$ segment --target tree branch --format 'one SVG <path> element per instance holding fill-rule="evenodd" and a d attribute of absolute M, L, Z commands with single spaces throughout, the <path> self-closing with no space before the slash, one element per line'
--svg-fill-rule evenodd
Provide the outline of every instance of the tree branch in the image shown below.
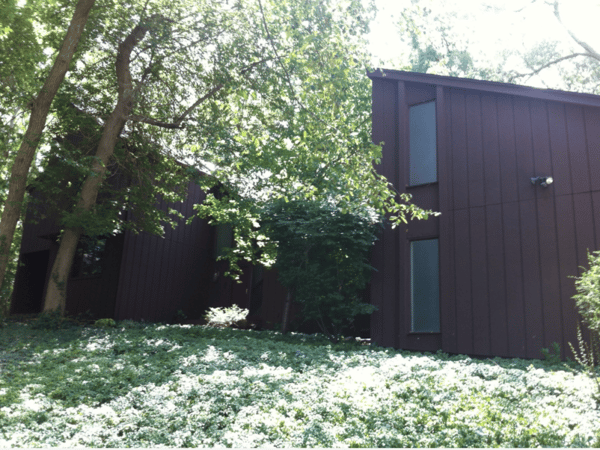
<path fill-rule="evenodd" d="M 127 119 L 137 122 L 145 123 L 156 126 L 168 129 L 179 129 L 183 128 L 181 124 L 195 108 L 218 93 L 225 85 L 223 83 L 219 83 L 212 88 L 208 93 L 198 99 L 177 118 L 172 122 L 168 122 L 148 117 L 137 115 L 129 115 Z M 265 58 L 255 62 L 242 69 L 241 75 L 245 75 L 258 65 L 264 63 L 271 58 Z"/>
<path fill-rule="evenodd" d="M 559 22 L 569 34 L 574 41 L 579 45 L 587 52 L 585 55 L 594 59 L 600 62 L 600 55 L 592 46 L 576 37 L 572 30 L 567 27 L 563 22 L 559 10 L 559 2 L 555 0 L 553 6 L 554 10 L 554 14 Z"/>
<path fill-rule="evenodd" d="M 528 73 L 516 73 L 510 78 L 510 82 L 517 78 L 528 77 L 534 76 L 543 70 L 551 66 L 566 60 L 572 59 L 579 56 L 590 56 L 586 53 L 575 53 L 565 56 L 561 57 L 551 61 Z"/>

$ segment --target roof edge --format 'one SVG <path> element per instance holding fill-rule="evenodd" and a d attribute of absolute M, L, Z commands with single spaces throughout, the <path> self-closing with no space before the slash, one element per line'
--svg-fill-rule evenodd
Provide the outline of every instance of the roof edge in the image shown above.
<path fill-rule="evenodd" d="M 536 99 L 570 103 L 588 106 L 600 107 L 600 96 L 592 94 L 571 92 L 559 90 L 543 89 L 501 82 L 454 77 L 386 69 L 380 68 L 366 74 L 373 80 L 380 79 L 410 82 L 421 83 L 460 89 L 472 90 L 532 98 Z"/>

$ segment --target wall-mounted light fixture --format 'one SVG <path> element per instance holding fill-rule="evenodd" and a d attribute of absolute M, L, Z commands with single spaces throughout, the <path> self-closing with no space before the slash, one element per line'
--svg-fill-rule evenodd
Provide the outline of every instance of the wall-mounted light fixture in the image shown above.
<path fill-rule="evenodd" d="M 537 177 L 533 177 L 530 179 L 532 184 L 534 185 L 538 184 L 543 187 L 545 188 L 549 186 L 549 185 L 553 183 L 553 178 L 550 176 L 539 176 Z"/>

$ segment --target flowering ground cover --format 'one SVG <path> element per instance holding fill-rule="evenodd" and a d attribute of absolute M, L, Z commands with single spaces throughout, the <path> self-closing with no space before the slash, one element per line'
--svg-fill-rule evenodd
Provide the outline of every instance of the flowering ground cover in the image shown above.
<path fill-rule="evenodd" d="M 574 366 L 539 361 L 475 359 L 463 356 L 406 352 L 347 343 L 332 345 L 318 336 L 295 335 L 190 326 L 141 325 L 128 322 L 111 329 L 78 327 L 53 331 L 36 330 L 26 323 L 12 323 L 0 329 L 0 447 L 14 446 L 119 447 L 169 446 L 282 447 L 478 447 L 591 446 L 599 442 L 600 411 L 594 408 L 591 381 Z"/>

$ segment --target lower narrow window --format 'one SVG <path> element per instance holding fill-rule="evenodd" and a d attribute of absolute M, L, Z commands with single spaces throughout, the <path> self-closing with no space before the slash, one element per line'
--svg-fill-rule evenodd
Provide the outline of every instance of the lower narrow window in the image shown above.
<path fill-rule="evenodd" d="M 439 258 L 438 239 L 411 241 L 411 332 L 440 332 L 439 298 Z"/>

